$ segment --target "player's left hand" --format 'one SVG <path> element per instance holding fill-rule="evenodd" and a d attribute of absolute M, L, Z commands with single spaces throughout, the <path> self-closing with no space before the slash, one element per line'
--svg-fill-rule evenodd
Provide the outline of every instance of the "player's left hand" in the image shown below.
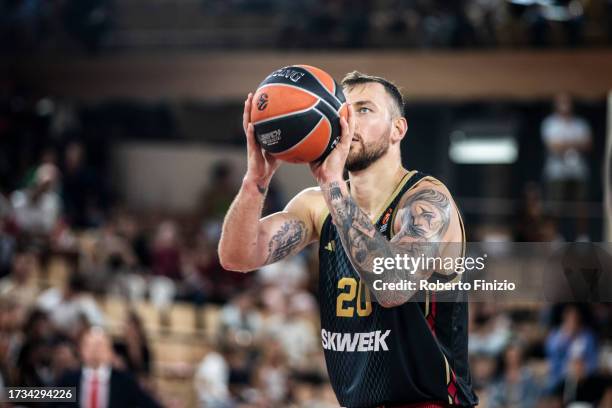
<path fill-rule="evenodd" d="M 350 103 L 347 110 L 347 118 L 340 117 L 341 133 L 340 139 L 337 145 L 325 159 L 321 162 L 316 162 L 310 163 L 311 170 L 315 178 L 320 185 L 333 181 L 342 181 L 344 168 L 349 152 L 354 133 L 355 124 L 354 121 L 354 110 Z"/>

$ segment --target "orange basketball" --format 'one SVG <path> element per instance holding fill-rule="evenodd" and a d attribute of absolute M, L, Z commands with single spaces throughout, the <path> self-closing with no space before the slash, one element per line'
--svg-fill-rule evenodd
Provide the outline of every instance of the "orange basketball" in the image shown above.
<path fill-rule="evenodd" d="M 340 116 L 347 116 L 346 100 L 341 88 L 328 73 L 318 68 L 306 65 L 295 65 L 282 68 L 271 73 L 259 86 L 253 97 L 251 115 L 256 137 L 262 148 L 281 160 L 294 163 L 304 163 L 323 160 L 336 145 L 340 137 Z"/>

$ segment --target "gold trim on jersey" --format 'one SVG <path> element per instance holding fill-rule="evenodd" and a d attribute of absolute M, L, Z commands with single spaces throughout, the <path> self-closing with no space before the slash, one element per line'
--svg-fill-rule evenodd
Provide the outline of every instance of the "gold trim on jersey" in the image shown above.
<path fill-rule="evenodd" d="M 442 354 L 444 358 L 446 373 L 446 386 L 447 384 L 447 387 L 450 382 L 450 369 L 448 361 L 443 352 Z"/>
<path fill-rule="evenodd" d="M 322 237 L 323 227 L 329 214 L 329 210 L 326 204 L 321 216 L 319 218 L 320 222 L 319 231 L 319 241 L 320 241 Z"/>
<path fill-rule="evenodd" d="M 450 284 L 457 282 L 458 282 L 462 279 L 461 278 L 462 275 L 458 273 L 456 273 L 456 277 L 446 283 L 452 283 Z"/>
<path fill-rule="evenodd" d="M 457 209 L 458 218 L 459 218 L 462 235 L 462 244 L 463 242 L 461 257 L 464 257 L 466 252 L 466 236 L 464 224 L 461 214 L 455 202 L 455 205 Z"/>
<path fill-rule="evenodd" d="M 405 185 L 417 172 L 416 170 L 412 170 L 407 172 L 402 178 L 397 186 L 390 196 L 374 219 L 370 220 L 375 226 L 378 221 L 383 215 L 387 210 L 390 205 L 395 199 L 399 193 Z"/>
<path fill-rule="evenodd" d="M 450 366 L 445 354 L 443 352 L 442 354 L 444 358 L 446 373 L 447 396 L 448 397 L 449 405 L 454 405 L 454 401 L 453 398 L 448 391 L 448 387 L 450 383 L 451 379 L 451 375 L 450 377 L 451 371 Z M 455 391 L 458 392 L 458 390 Z"/>

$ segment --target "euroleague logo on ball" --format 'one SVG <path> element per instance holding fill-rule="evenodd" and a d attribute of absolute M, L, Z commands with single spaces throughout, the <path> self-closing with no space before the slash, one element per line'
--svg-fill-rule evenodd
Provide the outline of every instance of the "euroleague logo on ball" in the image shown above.
<path fill-rule="evenodd" d="M 257 104 L 257 106 L 258 110 L 263 111 L 268 105 L 268 96 L 266 93 L 262 93 L 259 98 Z"/>

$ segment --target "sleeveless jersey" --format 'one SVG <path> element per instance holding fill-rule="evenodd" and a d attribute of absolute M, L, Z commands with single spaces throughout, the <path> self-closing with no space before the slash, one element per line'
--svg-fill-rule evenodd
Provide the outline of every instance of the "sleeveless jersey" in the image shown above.
<path fill-rule="evenodd" d="M 465 293 L 457 291 L 436 292 L 418 291 L 417 298 L 393 308 L 385 308 L 370 300 L 370 294 L 352 266 L 329 214 L 328 213 L 320 233 L 319 262 L 319 298 L 322 329 L 321 333 L 326 363 L 332 387 L 341 405 L 348 408 L 365 408 L 437 401 L 459 406 L 474 406 L 479 402 L 472 388 L 467 355 L 468 306 Z M 387 239 L 391 239 L 393 221 L 397 205 L 404 194 L 424 179 L 436 179 L 416 171 L 410 171 L 402 180 L 390 198 L 388 204 L 375 225 Z M 448 281 L 461 279 L 460 275 L 453 274 L 448 276 L 435 273 L 430 280 Z M 439 302 L 441 296 L 449 297 L 453 301 Z"/>

